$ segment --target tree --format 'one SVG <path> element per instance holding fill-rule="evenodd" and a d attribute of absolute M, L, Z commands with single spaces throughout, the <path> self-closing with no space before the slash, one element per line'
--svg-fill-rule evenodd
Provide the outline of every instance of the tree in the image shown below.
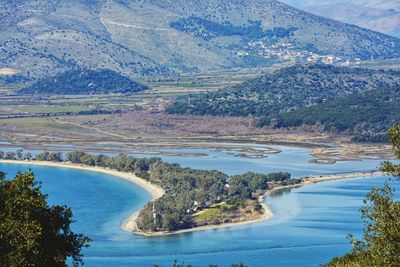
<path fill-rule="evenodd" d="M 23 156 L 23 150 L 19 149 L 16 150 L 16 155 L 18 160 L 22 160 Z"/>
<path fill-rule="evenodd" d="M 357 240 L 350 234 L 350 238 L 353 245 L 353 251 L 343 257 L 334 258 L 331 263 L 325 266 L 400 266 L 400 201 L 394 201 L 394 191 L 387 182 L 383 188 L 375 188 L 369 193 L 364 201 L 364 205 L 361 209 L 361 216 L 364 222 L 364 240 Z"/>
<path fill-rule="evenodd" d="M 10 160 L 15 160 L 15 156 L 16 156 L 15 152 L 6 152 L 5 157 L 5 159 Z"/>
<path fill-rule="evenodd" d="M 53 152 L 55 153 L 50 153 L 48 157 L 48 160 L 54 162 L 61 162 L 62 160 L 62 153 L 60 152 Z"/>
<path fill-rule="evenodd" d="M 5 155 L 4 151 L 0 151 L 0 159 L 3 159 Z"/>
<path fill-rule="evenodd" d="M 25 153 L 23 157 L 25 161 L 26 160 L 31 160 L 32 158 L 32 154 L 30 152 L 26 152 L 28 153 Z"/>
<path fill-rule="evenodd" d="M 41 161 L 48 161 L 49 159 L 49 155 L 51 154 L 47 151 L 45 151 L 36 155 L 36 160 Z"/>
<path fill-rule="evenodd" d="M 64 206 L 48 206 L 47 201 L 47 196 L 42 194 L 40 184 L 37 183 L 33 174 L 29 170 L 24 174 L 18 173 L 14 179 L 6 181 L 4 172 L 0 174 L 0 266 L 18 267 L 23 266 L 65 267 L 67 259 L 71 259 L 73 266 L 77 266 L 83 263 L 81 249 L 88 246 L 89 238 L 71 231 L 70 226 L 73 222 L 71 209 Z"/>
<path fill-rule="evenodd" d="M 364 233 L 363 240 L 358 240 L 352 235 L 349 236 L 353 246 L 353 251 L 342 257 L 334 258 L 327 266 L 332 266 L 336 267 L 343 266 L 400 266 L 400 201 L 394 201 L 394 192 L 387 181 L 383 188 L 373 188 L 368 194 L 361 209 L 361 214 L 364 224 Z M 400 124 L 390 129 L 388 134 L 389 138 L 393 145 L 396 157 L 400 160 Z M 391 175 L 393 175 L 399 179 L 400 175 L 400 166 L 389 162 L 384 162 L 382 166 L 381 170 Z"/>
<path fill-rule="evenodd" d="M 396 125 L 389 130 L 388 135 L 389 139 L 393 146 L 394 153 L 397 159 L 400 159 L 400 125 Z M 381 169 L 382 171 L 394 176 L 400 179 L 400 164 L 396 164 L 386 161 L 385 161 Z"/>

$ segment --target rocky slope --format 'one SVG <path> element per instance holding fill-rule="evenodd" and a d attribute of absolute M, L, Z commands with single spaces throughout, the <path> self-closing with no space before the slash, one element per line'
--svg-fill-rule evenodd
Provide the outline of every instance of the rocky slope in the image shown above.
<path fill-rule="evenodd" d="M 400 57 L 400 40 L 392 37 L 309 14 L 273 0 L 209 0 L 203 1 L 185 0 L 131 0 L 72 0 L 68 1 L 58 0 L 43 1 L 33 0 L 5 0 L 0 3 L 0 68 L 9 68 L 18 69 L 21 75 L 33 79 L 76 68 L 109 69 L 131 77 L 167 74 L 174 72 L 232 68 L 266 66 L 274 62 L 289 60 L 323 61 L 329 63 L 337 63 L 362 59 L 387 59 Z"/>

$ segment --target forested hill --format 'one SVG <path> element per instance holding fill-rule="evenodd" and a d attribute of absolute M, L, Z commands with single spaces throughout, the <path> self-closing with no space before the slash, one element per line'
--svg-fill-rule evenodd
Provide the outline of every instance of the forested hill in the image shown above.
<path fill-rule="evenodd" d="M 190 97 L 182 97 L 167 107 L 166 112 L 178 114 L 215 115 L 240 116 L 254 115 L 260 117 L 270 116 L 300 108 L 322 103 L 338 97 L 374 89 L 389 88 L 400 84 L 400 71 L 393 71 L 373 70 L 360 68 L 338 67 L 330 65 L 316 64 L 309 64 L 305 65 L 299 65 L 279 70 L 272 74 L 251 80 L 237 86 L 219 91 Z"/>
<path fill-rule="evenodd" d="M 286 127 L 296 127 L 306 125 L 313 126 L 318 125 L 323 127 L 325 131 L 344 133 L 355 135 L 354 141 L 366 141 L 370 142 L 381 141 L 387 141 L 387 130 L 394 125 L 400 123 L 400 85 L 399 87 L 388 89 L 376 89 L 361 93 L 354 94 L 338 98 L 319 105 L 312 106 L 285 113 L 282 113 L 274 117 L 265 118 L 259 121 L 259 126 L 263 126 L 272 125 L 279 128 Z"/>
<path fill-rule="evenodd" d="M 147 89 L 147 87 L 115 72 L 110 70 L 72 70 L 57 75 L 39 80 L 32 85 L 19 91 L 20 94 L 47 94 L 70 95 L 108 94 L 111 93 L 133 93 Z"/>

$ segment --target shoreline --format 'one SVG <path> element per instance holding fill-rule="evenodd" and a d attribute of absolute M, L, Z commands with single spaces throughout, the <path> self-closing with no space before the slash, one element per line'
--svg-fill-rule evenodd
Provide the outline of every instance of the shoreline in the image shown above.
<path fill-rule="evenodd" d="M 1 158 L 0 163 L 6 164 L 25 165 L 40 166 L 60 168 L 66 168 L 87 171 L 96 172 L 113 176 L 127 181 L 133 183 L 149 192 L 152 196 L 152 200 L 155 200 L 163 196 L 165 192 L 162 188 L 147 181 L 139 177 L 132 173 L 118 171 L 104 168 L 100 167 L 94 167 L 64 162 L 35 161 L 8 160 L 2 159 Z M 133 214 L 122 223 L 121 228 L 128 232 L 140 234 L 140 232 L 137 228 L 136 224 L 136 220 L 141 210 L 139 210 Z"/>
<path fill-rule="evenodd" d="M 141 187 L 147 191 L 152 195 L 152 200 L 157 199 L 164 195 L 164 190 L 160 187 L 149 182 L 139 177 L 132 173 L 116 171 L 117 170 L 108 169 L 100 167 L 94 167 L 64 162 L 33 161 L 6 160 L 2 159 L 1 158 L 0 163 L 1 164 L 29 165 L 36 166 L 40 166 L 60 168 L 66 168 L 87 171 L 96 172 L 113 176 L 127 181 L 135 184 Z"/>
<path fill-rule="evenodd" d="M 136 228 L 134 228 L 133 232 L 130 228 L 123 229 L 129 231 L 142 236 L 149 237 L 160 237 L 174 235 L 179 234 L 196 232 L 200 231 L 213 230 L 219 229 L 236 227 L 240 226 L 247 225 L 263 221 L 273 219 L 273 214 L 268 205 L 264 202 L 261 203 L 264 209 L 264 212 L 260 218 L 256 219 L 238 222 L 228 223 L 224 223 L 216 225 L 208 225 L 191 228 L 185 229 L 169 232 L 165 231 L 159 232 L 145 232 L 141 231 Z M 138 211 L 129 218 L 129 220 L 136 220 L 137 217 L 140 211 Z"/>
<path fill-rule="evenodd" d="M 170 232 L 143 232 L 137 230 L 133 232 L 141 236 L 152 237 L 158 237 L 178 234 L 209 230 L 214 230 L 224 228 L 228 228 L 246 225 L 268 220 L 272 219 L 274 215 L 272 211 L 266 203 L 265 198 L 270 196 L 273 193 L 283 190 L 291 188 L 298 188 L 309 184 L 313 184 L 317 183 L 330 181 L 341 180 L 367 178 L 377 176 L 382 176 L 385 174 L 377 170 L 370 172 L 358 172 L 343 174 L 333 175 L 319 176 L 315 176 L 307 178 L 304 178 L 302 183 L 297 184 L 280 186 L 276 186 L 266 191 L 261 197 L 262 200 L 259 199 L 260 203 L 264 209 L 264 213 L 261 217 L 257 219 L 239 222 L 229 223 L 225 223 L 217 225 L 209 225 L 197 227 Z M 137 215 L 140 211 L 132 215 L 131 219 L 135 220 Z"/>
<path fill-rule="evenodd" d="M 137 211 L 124 221 L 121 227 L 125 231 L 148 237 L 156 237 L 201 231 L 235 227 L 251 224 L 271 219 L 275 216 L 265 201 L 265 198 L 278 191 L 290 188 L 296 188 L 311 184 L 329 181 L 360 178 L 364 178 L 384 175 L 384 173 L 377 171 L 372 171 L 370 172 L 357 172 L 344 174 L 315 176 L 304 178 L 301 183 L 290 185 L 276 186 L 268 190 L 260 197 L 259 202 L 264 207 L 264 212 L 260 218 L 246 221 L 219 224 L 217 225 L 209 225 L 180 230 L 171 232 L 143 232 L 137 228 L 136 220 L 141 210 Z M 133 183 L 147 190 L 152 196 L 152 200 L 155 200 L 163 196 L 165 191 L 160 187 L 149 182 L 131 173 L 117 171 L 100 167 L 93 167 L 82 165 L 63 162 L 31 161 L 7 160 L 0 160 L 0 163 L 9 164 L 27 165 L 51 167 L 66 168 L 96 172 L 110 175 Z"/>
<path fill-rule="evenodd" d="M 273 193 L 281 190 L 295 188 L 299 188 L 306 185 L 319 183 L 331 181 L 343 180 L 356 179 L 369 178 L 377 176 L 383 176 L 386 174 L 380 171 L 371 171 L 369 172 L 357 172 L 342 174 L 331 175 L 313 176 L 306 178 L 304 178 L 302 182 L 298 184 L 285 185 L 281 186 L 276 186 L 268 190 L 267 191 L 264 195 L 265 197 L 269 196 Z"/>
<path fill-rule="evenodd" d="M 94 152 L 125 153 L 139 154 L 151 156 L 158 155 L 174 156 L 178 157 L 195 156 L 197 157 L 206 156 L 207 153 L 196 153 L 166 152 L 161 150 L 170 148 L 185 149 L 222 149 L 229 153 L 229 147 L 241 144 L 248 146 L 262 145 L 266 148 L 271 148 L 271 146 L 281 146 L 311 149 L 310 153 L 316 160 L 321 162 L 316 164 L 332 164 L 328 162 L 336 161 L 383 160 L 394 160 L 391 146 L 384 143 L 360 143 L 348 142 L 339 136 L 324 137 L 324 139 L 313 139 L 313 135 L 302 135 L 299 140 L 292 138 L 291 133 L 287 136 L 280 134 L 275 134 L 272 139 L 262 135 L 249 136 L 195 137 L 178 137 L 174 138 L 166 137 L 152 137 L 144 140 L 135 138 L 123 139 L 76 140 L 61 140 L 48 143 L 36 141 L 32 143 L 23 141 L 17 144 L 3 138 L 7 144 L 3 144 L 2 147 L 14 148 L 21 147 L 27 150 L 54 151 L 61 151 L 58 145 L 75 146 L 79 150 L 79 146 L 83 146 L 86 151 Z M 117 146 L 111 145 L 105 148 L 97 149 L 96 143 L 111 142 L 115 142 Z M 127 141 L 136 145 L 127 150 L 121 149 L 120 145 L 126 144 Z M 267 156 L 277 152 L 265 151 L 261 154 Z M 152 152 L 144 152 L 148 147 L 152 148 Z M 75 149 L 66 149 L 66 151 L 72 151 Z M 254 155 L 254 152 L 248 155 Z"/>

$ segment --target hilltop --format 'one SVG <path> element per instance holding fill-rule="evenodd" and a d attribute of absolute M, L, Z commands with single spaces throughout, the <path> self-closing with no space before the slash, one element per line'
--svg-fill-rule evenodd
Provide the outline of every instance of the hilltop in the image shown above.
<path fill-rule="evenodd" d="M 65 95 L 81 95 L 98 94 L 121 93 L 133 93 L 147 89 L 147 87 L 136 82 L 111 70 L 71 70 L 57 75 L 41 79 L 30 86 L 19 91 L 20 94 L 42 94 Z"/>
<path fill-rule="evenodd" d="M 193 96 L 179 98 L 165 109 L 168 113 L 181 114 L 231 116 L 249 116 L 266 117 L 308 106 L 316 105 L 342 96 L 378 89 L 391 88 L 400 84 L 400 72 L 355 68 L 318 64 L 308 64 L 304 65 L 297 65 L 279 70 L 271 74 L 267 74 L 262 77 L 253 79 L 233 87 L 214 92 Z"/>
<path fill-rule="evenodd" d="M 29 0 L 5 0 L 0 5 L 0 67 L 17 69 L 22 77 L 33 80 L 77 68 L 100 69 L 109 69 L 132 78 L 140 76 L 163 75 L 185 72 L 242 67 L 264 67 L 276 62 L 289 61 L 318 61 L 333 63 L 362 60 L 400 58 L 400 40 L 396 38 L 350 25 L 312 15 L 273 0 L 207 0 L 203 1 L 185 0 L 147 0 L 141 1 L 107 0 L 93 0 L 89 1 L 77 0 L 66 1 L 58 0 L 41 1 Z"/>

